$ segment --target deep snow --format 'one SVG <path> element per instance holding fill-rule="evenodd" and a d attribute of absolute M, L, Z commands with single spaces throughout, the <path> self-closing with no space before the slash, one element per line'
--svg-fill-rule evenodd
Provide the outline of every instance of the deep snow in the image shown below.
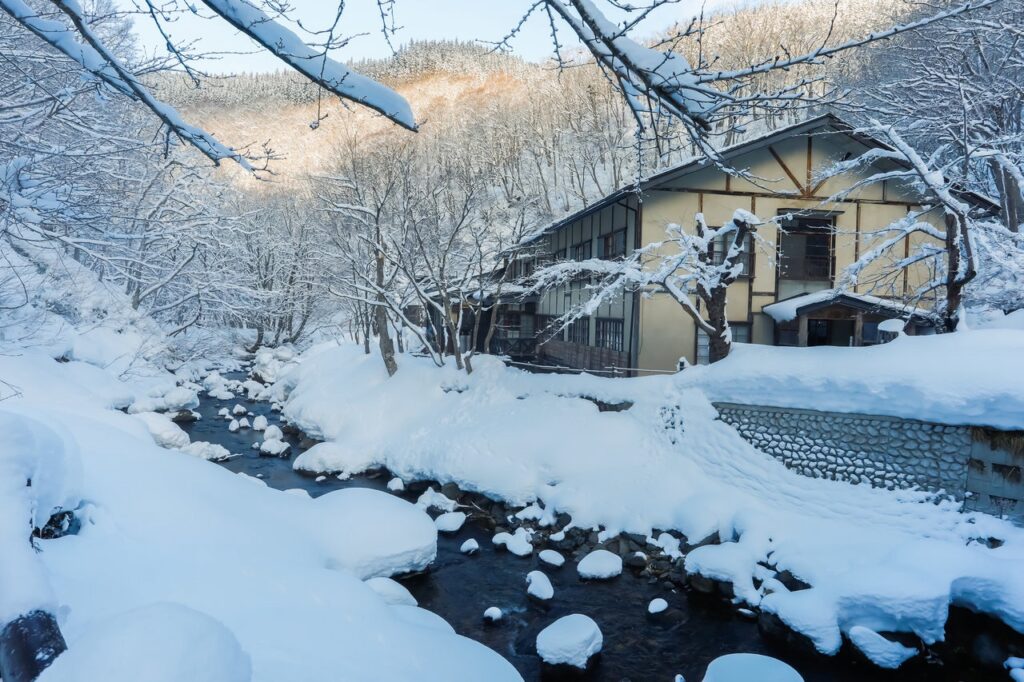
<path fill-rule="evenodd" d="M 305 353 L 270 391 L 288 418 L 312 436 L 331 442 L 330 457 L 297 457 L 295 467 L 347 475 L 382 465 L 404 480 L 433 479 L 530 507 L 544 525 L 557 512 L 569 513 L 575 526 L 604 528 L 605 537 L 624 531 L 649 535 L 672 555 L 682 554 L 677 540 L 654 529 L 678 529 L 694 544 L 716 535 L 723 542 L 704 546 L 686 555 L 686 570 L 734 583 L 738 599 L 779 615 L 785 623 L 809 636 L 820 651 L 834 654 L 851 628 L 914 632 L 927 643 L 940 639 L 951 602 L 994 615 L 1024 633 L 1024 530 L 985 514 L 960 514 L 956 503 L 913 491 L 890 491 L 800 476 L 747 443 L 719 419 L 705 391 L 708 385 L 746 386 L 748 399 L 811 392 L 856 411 L 921 411 L 910 416 L 931 418 L 984 412 L 988 422 L 1024 426 L 1024 391 L 1014 377 L 1024 374 L 1024 335 L 1015 330 L 985 330 L 943 337 L 902 338 L 887 346 L 859 349 L 740 348 L 736 357 L 707 369 L 691 368 L 678 375 L 624 380 L 589 376 L 535 375 L 508 368 L 493 358 L 478 357 L 472 376 L 405 356 L 399 373 L 389 380 L 378 358 L 352 345 L 324 344 Z M 814 587 L 791 594 L 774 581 L 754 587 L 761 562 L 792 573 Z M 921 368 L 952 356 L 969 359 L 946 374 Z M 601 412 L 589 399 L 634 405 L 624 412 Z M 499 534 L 496 541 L 530 552 L 528 538 Z M 979 541 L 989 537 L 1004 543 L 994 550 Z M 806 371 L 797 375 L 799 357 L 810 358 Z M 744 379 L 742 368 L 760 368 L 760 374 Z"/>

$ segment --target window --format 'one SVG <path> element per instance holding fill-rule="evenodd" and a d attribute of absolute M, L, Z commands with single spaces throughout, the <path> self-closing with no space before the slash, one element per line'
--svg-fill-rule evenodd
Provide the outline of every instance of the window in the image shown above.
<path fill-rule="evenodd" d="M 591 241 L 584 241 L 569 248 L 569 259 L 577 261 L 587 260 L 591 258 Z"/>
<path fill-rule="evenodd" d="M 499 335 L 505 335 L 516 334 L 520 331 L 522 322 L 520 313 L 513 311 L 501 311 L 497 324 Z"/>
<path fill-rule="evenodd" d="M 607 260 L 613 260 L 625 256 L 626 252 L 626 229 L 621 229 L 604 236 L 600 238 L 599 244 L 600 258 Z"/>
<path fill-rule="evenodd" d="M 710 255 L 713 264 L 718 265 L 724 262 L 728 246 L 732 242 L 733 236 L 731 233 L 718 237 L 712 242 Z M 751 276 L 751 263 L 753 247 L 752 242 L 752 235 L 748 232 L 745 236 L 744 241 L 741 247 L 742 251 L 740 258 L 741 269 L 738 277 L 747 277 Z"/>
<path fill-rule="evenodd" d="M 696 364 L 701 365 L 706 365 L 710 363 L 710 341 L 708 336 L 703 330 L 697 329 L 697 338 Z M 731 333 L 733 343 L 750 343 L 750 325 L 745 323 L 730 323 L 729 326 Z"/>
<path fill-rule="evenodd" d="M 568 337 L 567 342 L 580 345 L 589 345 L 589 317 L 582 317 L 570 323 L 568 327 Z"/>
<path fill-rule="evenodd" d="M 830 216 L 791 216 L 780 223 L 784 231 L 780 232 L 779 251 L 779 279 L 796 280 L 822 280 L 831 281 L 834 269 L 833 245 L 834 229 L 834 218 Z"/>
<path fill-rule="evenodd" d="M 607 348 L 617 351 L 622 351 L 624 347 L 624 322 L 620 319 L 599 318 L 596 322 L 596 346 Z"/>
<path fill-rule="evenodd" d="M 535 330 L 537 338 L 542 341 L 546 341 L 559 336 L 560 331 L 555 324 L 556 316 L 548 315 L 536 315 L 534 319 Z"/>

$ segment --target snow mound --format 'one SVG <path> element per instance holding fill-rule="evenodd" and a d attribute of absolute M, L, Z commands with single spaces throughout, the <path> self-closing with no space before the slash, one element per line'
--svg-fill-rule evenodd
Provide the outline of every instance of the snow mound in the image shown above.
<path fill-rule="evenodd" d="M 531 536 L 529 532 L 521 527 L 515 530 L 514 534 L 510 534 L 506 532 L 500 532 L 494 535 L 492 542 L 497 546 L 504 547 L 510 552 L 518 556 L 529 556 L 534 551 L 530 540 Z"/>
<path fill-rule="evenodd" d="M 268 421 L 265 415 L 257 415 L 253 420 L 252 425 L 252 429 L 256 431 L 265 431 L 268 427 Z"/>
<path fill-rule="evenodd" d="M 455 511 L 453 512 L 447 512 L 437 517 L 434 521 L 435 525 L 440 532 L 454 533 L 461 529 L 466 520 L 467 516 L 464 512 Z"/>
<path fill-rule="evenodd" d="M 461 553 L 469 555 L 476 553 L 479 549 L 479 543 L 474 538 L 467 539 L 461 546 L 460 551 Z"/>
<path fill-rule="evenodd" d="M 541 571 L 535 570 L 529 572 L 526 577 L 526 581 L 528 585 L 527 591 L 528 595 L 542 601 L 550 600 L 554 595 L 554 589 L 548 577 Z"/>
<path fill-rule="evenodd" d="M 713 660 L 709 665 L 702 682 L 803 682 L 803 678 L 789 665 L 775 658 L 756 654 L 740 653 L 726 655 Z"/>
<path fill-rule="evenodd" d="M 129 414 L 135 414 L 141 412 L 172 412 L 196 409 L 199 405 L 199 400 L 195 391 L 185 387 L 176 387 L 164 393 L 138 399 L 129 406 L 128 410 Z"/>
<path fill-rule="evenodd" d="M 565 664 L 584 669 L 591 657 L 601 651 L 603 644 L 603 636 L 596 622 L 588 616 L 580 614 L 571 614 L 561 618 L 545 628 L 538 634 L 536 644 L 538 653 L 545 663 L 554 665 Z"/>
<path fill-rule="evenodd" d="M 221 445 L 202 441 L 196 441 L 180 449 L 184 452 L 205 460 L 212 461 L 221 461 L 230 458 L 231 452 Z"/>
<path fill-rule="evenodd" d="M 444 512 L 450 512 L 455 510 L 458 506 L 456 501 L 449 498 L 442 493 L 435 491 L 431 486 L 417 499 L 416 505 L 427 510 L 432 509 Z"/>
<path fill-rule="evenodd" d="M 550 549 L 544 549 L 538 555 L 540 560 L 545 563 L 554 567 L 560 567 L 565 563 L 565 558 L 557 551 Z"/>
<path fill-rule="evenodd" d="M 350 475 L 359 471 L 357 466 L 353 472 L 352 460 L 362 459 L 358 457 L 353 458 L 349 450 L 340 444 L 330 441 L 317 443 L 299 455 L 293 463 L 293 468 L 297 471 L 302 471 L 310 473 L 338 473 Z M 276 428 L 276 426 L 270 426 L 267 431 Z"/>
<path fill-rule="evenodd" d="M 280 456 L 287 452 L 290 447 L 288 443 L 278 439 L 266 439 L 260 446 L 260 453 L 267 454 L 273 456 Z"/>
<path fill-rule="evenodd" d="M 418 603 L 414 596 L 402 585 L 393 579 L 385 577 L 374 577 L 363 582 L 380 596 L 387 604 L 396 605 L 417 606 Z"/>
<path fill-rule="evenodd" d="M 330 554 L 325 560 L 329 568 L 342 568 L 364 579 L 424 570 L 436 557 L 437 531 L 430 517 L 412 504 L 387 493 L 370 489 L 350 488 L 330 492 L 312 501 L 315 512 L 320 521 L 318 527 L 325 546 Z"/>
<path fill-rule="evenodd" d="M 248 682 L 252 677 L 250 658 L 231 631 L 223 624 L 210 616 L 179 604 L 161 603 L 143 607 L 106 619 L 75 640 L 69 642 L 69 646 L 39 678 L 39 682 L 80 682 L 84 680 L 102 680 L 106 682 L 178 682 Z"/>
<path fill-rule="evenodd" d="M 648 614 L 657 614 L 663 612 L 668 608 L 668 604 L 666 600 L 662 598 L 655 598 L 650 601 L 648 605 Z"/>
<path fill-rule="evenodd" d="M 851 627 L 848 633 L 851 641 L 868 659 L 881 668 L 888 669 L 896 669 L 918 653 L 917 649 L 905 646 L 897 642 L 891 641 L 874 631 L 866 627 L 860 625 Z"/>
<path fill-rule="evenodd" d="M 491 623 L 495 623 L 499 621 L 503 618 L 503 612 L 499 607 L 494 606 L 486 608 L 483 615 L 485 621 Z"/>
<path fill-rule="evenodd" d="M 161 447 L 175 449 L 184 449 L 191 443 L 188 434 L 164 414 L 153 412 L 139 412 L 132 414 L 134 418 L 143 422 L 157 444 Z"/>
<path fill-rule="evenodd" d="M 387 484 L 387 490 L 394 492 L 401 492 L 405 490 L 405 485 L 402 479 L 397 477 L 393 477 Z"/>
<path fill-rule="evenodd" d="M 620 575 L 623 568 L 623 563 L 621 557 L 607 550 L 597 549 L 584 556 L 577 565 L 577 570 L 581 578 L 588 579 L 608 579 Z"/>

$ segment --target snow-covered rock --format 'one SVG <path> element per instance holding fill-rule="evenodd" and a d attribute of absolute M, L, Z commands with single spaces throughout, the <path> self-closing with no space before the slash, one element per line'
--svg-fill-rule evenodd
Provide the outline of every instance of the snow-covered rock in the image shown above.
<path fill-rule="evenodd" d="M 905 646 L 897 642 L 889 640 L 873 630 L 860 625 L 849 628 L 848 635 L 855 646 L 873 663 L 881 668 L 888 669 L 896 669 L 918 653 L 917 649 Z"/>
<path fill-rule="evenodd" d="M 762 655 L 745 653 L 724 655 L 712 661 L 709 665 L 702 682 L 803 682 L 803 678 L 789 665 L 777 659 Z"/>
<path fill-rule="evenodd" d="M 537 569 L 529 572 L 526 577 L 526 581 L 528 585 L 527 591 L 528 595 L 542 601 L 550 600 L 554 595 L 554 589 L 547 575 Z"/>
<path fill-rule="evenodd" d="M 666 600 L 662 598 L 655 598 L 650 601 L 647 609 L 649 614 L 657 614 L 663 612 L 668 608 L 668 604 Z"/>
<path fill-rule="evenodd" d="M 601 549 L 596 549 L 584 556 L 577 565 L 577 570 L 581 578 L 590 579 L 607 579 L 617 576 L 622 573 L 623 563 L 621 557 L 607 550 Z"/>
<path fill-rule="evenodd" d="M 466 520 L 467 516 L 464 512 L 456 511 L 443 513 L 434 520 L 435 525 L 439 531 L 449 533 L 457 532 L 462 527 Z"/>
<path fill-rule="evenodd" d="M 565 561 L 563 555 L 556 551 L 551 549 L 545 549 L 540 551 L 538 555 L 540 560 L 545 563 L 554 567 L 561 567 Z"/>
<path fill-rule="evenodd" d="M 404 481 L 400 478 L 394 476 L 387 484 L 387 490 L 394 492 L 401 492 L 405 490 L 405 486 Z"/>
<path fill-rule="evenodd" d="M 252 676 L 252 667 L 249 655 L 244 651 L 233 633 L 222 623 L 208 615 L 179 604 L 159 603 L 106 618 L 69 643 L 69 648 L 54 661 L 38 678 L 39 682 L 80 682 L 84 680 L 102 680 L 106 682 L 182 682 L 249 682 Z"/>
<path fill-rule="evenodd" d="M 479 543 L 474 538 L 467 539 L 461 546 L 460 549 L 461 553 L 469 555 L 474 554 L 479 550 Z"/>
<path fill-rule="evenodd" d="M 571 614 L 561 618 L 545 628 L 537 635 L 536 645 L 538 653 L 545 662 L 552 665 L 565 664 L 584 669 L 591 657 L 601 651 L 603 644 L 603 636 L 596 622 L 588 616 L 581 614 Z"/>
<path fill-rule="evenodd" d="M 236 404 L 232 409 L 232 415 L 245 415 L 249 411 L 245 407 L 240 404 Z"/>
<path fill-rule="evenodd" d="M 228 425 L 228 431 L 234 433 L 240 430 L 240 421 L 236 419 L 232 419 Z"/>
<path fill-rule="evenodd" d="M 433 487 L 428 487 L 420 496 L 417 500 L 416 505 L 427 510 L 432 509 L 444 512 L 450 512 L 455 510 L 458 506 L 457 502 L 449 498 L 442 493 L 435 491 Z"/>
<path fill-rule="evenodd" d="M 531 536 L 529 532 L 520 526 L 512 535 L 506 532 L 501 532 L 494 535 L 492 542 L 497 546 L 504 547 L 510 552 L 518 556 L 527 556 L 532 554 L 533 548 L 530 540 Z"/>
<path fill-rule="evenodd" d="M 259 447 L 261 453 L 273 456 L 280 456 L 287 452 L 290 447 L 288 443 L 278 439 L 268 439 L 263 441 L 263 442 Z"/>
<path fill-rule="evenodd" d="M 165 414 L 153 412 L 140 412 L 133 414 L 134 418 L 143 422 L 156 443 L 160 446 L 166 448 L 181 449 L 187 447 L 191 441 L 188 434 L 169 418 Z"/>
<path fill-rule="evenodd" d="M 150 396 L 138 399 L 128 407 L 128 413 L 133 414 L 141 412 L 173 412 L 196 409 L 199 405 L 199 400 L 195 390 L 182 386 L 178 386 L 155 396 Z"/>
<path fill-rule="evenodd" d="M 220 461 L 230 458 L 231 452 L 221 445 L 202 441 L 196 441 L 180 449 L 187 453 L 202 459 L 210 461 Z"/>
<path fill-rule="evenodd" d="M 396 605 L 417 606 L 418 603 L 414 596 L 402 585 L 393 579 L 385 577 L 375 577 L 363 581 L 366 585 L 383 598 L 386 603 Z"/>
<path fill-rule="evenodd" d="M 230 417 L 230 413 L 229 409 L 225 407 L 226 408 L 221 408 L 219 409 L 217 415 L 223 417 Z"/>
<path fill-rule="evenodd" d="M 284 435 L 280 428 L 275 425 L 271 425 L 266 428 L 264 432 L 264 440 L 283 440 Z"/>
<path fill-rule="evenodd" d="M 257 415 L 253 420 L 252 425 L 252 429 L 256 431 L 265 431 L 268 427 L 268 421 L 265 415 Z"/>
<path fill-rule="evenodd" d="M 491 606 L 484 611 L 483 617 L 486 622 L 491 623 L 495 623 L 499 621 L 503 618 L 503 612 L 499 607 Z"/>
<path fill-rule="evenodd" d="M 247 429 L 251 427 L 248 418 L 244 417 L 238 420 L 239 427 L 243 429 Z"/>

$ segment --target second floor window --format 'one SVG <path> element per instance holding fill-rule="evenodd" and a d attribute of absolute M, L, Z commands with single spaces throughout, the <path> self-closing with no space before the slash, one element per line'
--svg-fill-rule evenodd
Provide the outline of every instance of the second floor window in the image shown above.
<path fill-rule="evenodd" d="M 626 256 L 626 229 L 621 229 L 604 236 L 600 238 L 599 242 L 600 258 L 608 260 L 612 260 Z"/>
<path fill-rule="evenodd" d="M 584 241 L 569 248 L 569 260 L 581 261 L 586 260 L 591 258 L 591 241 Z"/>
<path fill-rule="evenodd" d="M 834 221 L 833 217 L 809 216 L 795 216 L 783 222 L 779 242 L 779 279 L 796 280 L 821 280 L 830 281 L 834 273 Z"/>

